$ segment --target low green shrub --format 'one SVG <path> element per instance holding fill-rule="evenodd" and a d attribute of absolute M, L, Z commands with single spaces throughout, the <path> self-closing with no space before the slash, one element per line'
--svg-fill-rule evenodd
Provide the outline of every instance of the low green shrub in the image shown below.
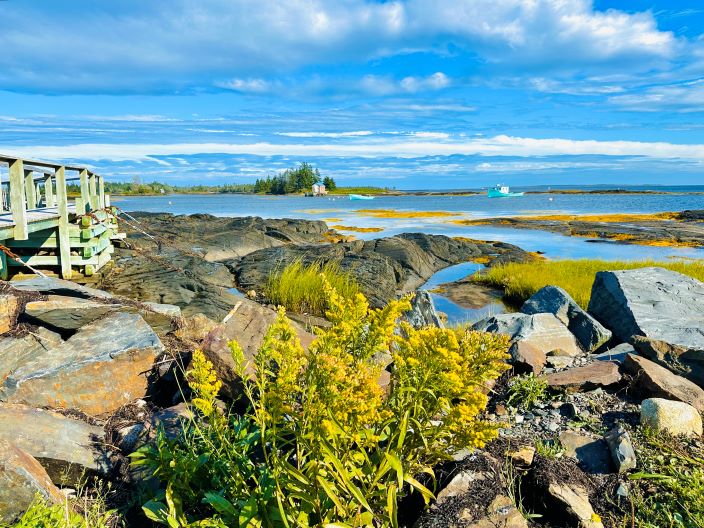
<path fill-rule="evenodd" d="M 16 523 L 8 525 L 0 524 L 0 528 L 118 528 L 123 526 L 119 518 L 114 511 L 108 510 L 104 502 L 100 499 L 82 500 L 78 499 L 60 504 L 51 504 L 38 495 L 35 501 Z M 81 510 L 82 514 L 76 511 Z"/>
<path fill-rule="evenodd" d="M 535 444 L 536 454 L 537 454 L 546 458 L 554 459 L 560 457 L 564 454 L 564 450 L 559 440 L 538 440 Z"/>
<path fill-rule="evenodd" d="M 381 310 L 370 309 L 362 294 L 346 299 L 324 281 L 331 327 L 323 330 L 305 352 L 282 308 L 251 365 L 246 363 L 236 342 L 231 345 L 250 407 L 243 415 L 220 412 L 214 404 L 220 385 L 203 353 L 196 352 L 188 377 L 198 414 L 180 437 L 171 440 L 160 434 L 155 445 L 147 446 L 132 457 L 134 464 L 148 469 L 161 483 L 161 491 L 143 507 L 148 518 L 171 527 L 197 526 L 220 527 L 340 527 L 357 526 L 398 527 L 397 502 L 404 494 L 419 493 L 427 503 L 433 496 L 433 465 L 465 447 L 480 447 L 497 435 L 497 425 L 479 419 L 487 403 L 484 386 L 506 369 L 508 340 L 505 336 L 436 328 L 414 329 L 404 324 L 404 337 L 395 333 L 398 317 L 411 307 L 407 299 L 392 302 Z M 374 358 L 391 353 L 395 364 L 392 373 L 386 373 Z M 385 390 L 379 383 L 381 374 L 391 377 Z"/>
<path fill-rule="evenodd" d="M 349 299 L 359 292 L 359 287 L 351 274 L 342 271 L 338 263 L 334 262 L 321 263 L 317 262 L 307 265 L 297 260 L 271 274 L 268 280 L 265 293 L 269 301 L 274 304 L 298 313 L 307 313 L 320 316 L 324 315 L 328 307 L 328 299 L 325 292 L 325 279 L 344 298 Z"/>
<path fill-rule="evenodd" d="M 704 528 L 704 456 L 701 449 L 701 442 L 693 439 L 673 438 L 664 437 L 642 429 L 636 437 L 639 471 L 630 475 L 631 485 L 631 507 L 626 509 L 632 512 L 626 520 L 626 524 L 646 528 L 674 527 L 679 528 Z"/>
<path fill-rule="evenodd" d="M 547 399 L 547 395 L 548 384 L 545 378 L 541 377 L 537 377 L 532 374 L 528 374 L 515 377 L 511 379 L 508 390 L 507 404 L 514 407 L 522 408 L 527 410 L 531 408 L 536 404 Z"/>
<path fill-rule="evenodd" d="M 598 271 L 605 271 L 657 266 L 672 270 L 704 281 L 704 261 L 678 261 L 660 262 L 651 260 L 637 261 L 613 261 L 582 259 L 580 260 L 543 260 L 524 263 L 510 263 L 491 267 L 474 276 L 474 280 L 487 285 L 504 289 L 505 297 L 512 302 L 520 304 L 546 285 L 556 285 L 566 290 L 580 306 L 587 309 L 595 276 Z"/>

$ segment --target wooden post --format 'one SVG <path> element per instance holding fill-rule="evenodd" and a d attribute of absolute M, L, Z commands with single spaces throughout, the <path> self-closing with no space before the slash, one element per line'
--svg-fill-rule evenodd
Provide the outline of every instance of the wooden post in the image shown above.
<path fill-rule="evenodd" d="M 35 190 L 36 200 L 38 207 L 42 202 L 42 191 L 39 179 L 34 182 Z M 45 205 L 42 207 L 46 207 Z"/>
<path fill-rule="evenodd" d="M 104 179 L 102 176 L 98 176 L 98 194 L 99 200 L 98 200 L 100 209 L 104 209 L 106 206 L 105 198 L 104 183 Z"/>
<path fill-rule="evenodd" d="M 27 210 L 36 209 L 37 203 L 36 188 L 34 184 L 33 171 L 25 169 L 24 171 L 25 179 L 25 189 L 27 204 Z"/>
<path fill-rule="evenodd" d="M 89 175 L 89 181 L 90 203 L 89 201 L 90 206 L 90 210 L 95 210 L 99 209 L 96 179 L 97 176 L 91 172 Z"/>
<path fill-rule="evenodd" d="M 84 169 L 79 172 L 80 181 L 81 199 L 82 199 L 83 207 L 79 211 L 77 207 L 76 213 L 80 215 L 84 214 L 89 211 L 90 203 L 90 193 L 88 179 L 88 171 Z M 58 195 L 58 188 L 57 190 L 57 197 Z M 58 186 L 58 180 L 57 182 L 57 188 Z"/>
<path fill-rule="evenodd" d="M 45 179 L 45 185 L 44 183 L 45 193 L 45 201 L 46 207 L 54 207 L 55 203 L 53 187 L 53 180 L 52 175 L 47 175 Z"/>
<path fill-rule="evenodd" d="M 9 165 L 9 173 L 11 208 L 14 224 L 15 222 L 14 233 L 14 238 L 18 240 L 28 240 L 28 234 L 25 197 L 25 183 L 23 165 L 22 159 L 15 159 Z"/>
<path fill-rule="evenodd" d="M 57 204 L 59 217 L 57 234 L 60 265 L 62 278 L 66 279 L 70 279 L 72 274 L 70 247 L 70 237 L 68 215 L 68 201 L 66 184 L 65 167 L 59 167 L 56 171 L 56 190 Z M 81 187 L 83 190 L 83 184 L 84 178 L 81 176 Z M 81 170 L 81 175 L 85 172 Z"/>

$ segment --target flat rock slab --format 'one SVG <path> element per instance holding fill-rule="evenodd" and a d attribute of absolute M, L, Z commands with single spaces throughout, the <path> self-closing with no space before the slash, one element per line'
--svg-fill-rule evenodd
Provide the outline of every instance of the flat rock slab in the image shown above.
<path fill-rule="evenodd" d="M 79 329 L 73 336 L 56 347 L 27 359 L 22 365 L 6 378 L 0 388 L 0 401 L 45 407 L 78 409 L 90 415 L 97 415 L 113 411 L 130 401 L 145 396 L 147 387 L 147 376 L 157 355 L 164 350 L 158 337 L 139 315 L 126 313 L 114 313 Z"/>
<path fill-rule="evenodd" d="M 10 442 L 31 455 L 39 461 L 55 484 L 74 486 L 86 475 L 110 475 L 111 467 L 104 444 L 104 436 L 103 429 L 52 411 L 33 408 L 28 406 L 0 403 L 0 441 Z"/>
<path fill-rule="evenodd" d="M 592 290 L 588 311 L 605 326 L 611 329 L 616 337 L 623 341 L 628 341 L 634 334 L 697 350 L 704 350 L 704 283 L 682 274 L 656 267 L 630 270 L 600 272 L 596 274 Z"/>
<path fill-rule="evenodd" d="M 225 321 L 213 328 L 203 341 L 203 350 L 207 358 L 213 363 L 219 379 L 224 383 L 220 394 L 233 400 L 240 396 L 240 381 L 235 371 L 235 365 L 228 343 L 234 340 L 239 344 L 243 351 L 246 360 L 252 361 L 263 341 L 265 335 L 271 325 L 276 321 L 277 312 L 248 299 L 241 299 L 227 317 Z M 314 334 L 309 333 L 299 324 L 291 322 L 303 346 L 307 348 L 315 338 Z"/>
<path fill-rule="evenodd" d="M 84 298 L 93 298 L 112 299 L 113 295 L 104 291 L 88 287 L 66 280 L 50 277 L 43 277 L 38 276 L 28 279 L 19 280 L 11 282 L 11 286 L 22 291 L 32 291 L 48 294 Z"/>
<path fill-rule="evenodd" d="M 24 312 L 31 320 L 63 330 L 75 330 L 100 318 L 109 313 L 119 309 L 121 305 L 113 304 L 106 304 L 83 298 L 49 295 L 47 300 L 33 301 L 26 304 Z"/>
<path fill-rule="evenodd" d="M 704 350 L 697 350 L 642 336 L 633 336 L 632 340 L 633 346 L 639 354 L 667 368 L 673 372 L 690 380 L 704 388 Z"/>
<path fill-rule="evenodd" d="M 35 332 L 29 333 L 19 337 L 10 337 L 8 336 L 0 338 L 0 388 L 8 377 L 23 365 L 38 355 L 44 354 L 49 350 L 57 346 L 63 342 L 60 335 L 44 328 L 38 328 Z"/>
<path fill-rule="evenodd" d="M 604 474 L 609 473 L 611 468 L 609 448 L 604 440 L 596 438 L 570 431 L 564 431 L 559 438 L 566 455 L 577 459 L 580 465 L 586 472 L 594 474 Z"/>
<path fill-rule="evenodd" d="M 26 452 L 9 442 L 0 439 L 0 524 L 13 523 L 28 509 L 38 496 L 49 502 L 61 502 L 64 496 L 54 485 L 46 472 L 39 462 Z"/>
<path fill-rule="evenodd" d="M 548 384 L 552 387 L 565 389 L 569 391 L 582 391 L 589 390 L 600 387 L 607 387 L 618 383 L 621 379 L 618 364 L 610 361 L 597 361 L 584 366 L 572 368 L 557 372 L 548 374 L 546 377 Z"/>
<path fill-rule="evenodd" d="M 521 308 L 521 312 L 527 314 L 550 313 L 556 316 L 573 333 L 584 350 L 590 352 L 596 350 L 611 339 L 612 333 L 579 306 L 564 289 L 556 286 L 545 286 L 528 299 Z"/>
<path fill-rule="evenodd" d="M 669 370 L 645 358 L 632 354 L 628 354 L 623 364 L 623 369 L 635 378 L 636 388 L 649 397 L 680 401 L 690 404 L 699 411 L 704 411 L 704 390 L 692 382 L 673 373 Z"/>

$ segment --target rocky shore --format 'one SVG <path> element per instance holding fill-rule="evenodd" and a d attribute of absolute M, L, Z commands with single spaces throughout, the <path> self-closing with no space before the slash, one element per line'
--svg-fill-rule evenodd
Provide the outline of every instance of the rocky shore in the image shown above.
<path fill-rule="evenodd" d="M 111 506 L 123 509 L 127 526 L 150 526 L 134 499 L 149 477 L 129 465 L 129 454 L 154 440 L 159 427 L 175 436 L 192 414 L 183 374 L 197 348 L 213 363 L 223 386 L 219 394 L 224 406 L 236 405 L 242 389 L 228 341 L 237 339 L 246 358 L 253 358 L 276 314 L 273 308 L 227 291 L 234 286 L 259 290 L 273 268 L 293 260 L 334 259 L 351 271 L 376 305 L 416 288 L 438 269 L 467 260 L 530 260 L 533 256 L 512 245 L 410 233 L 371 241 L 349 241 L 322 223 L 295 220 L 227 219 L 202 216 L 138 215 L 150 236 L 131 230 L 125 247 L 118 250 L 116 265 L 95 288 L 51 278 L 34 278 L 2 284 L 0 299 L 0 523 L 14 521 L 38 495 L 52 503 L 76 493 L 83 481 L 109 482 L 117 492 L 110 496 Z M 500 425 L 500 437 L 484 449 L 461 452 L 435 470 L 438 484 L 430 508 L 425 510 L 412 494 L 399 505 L 401 526 L 500 527 L 574 526 L 590 528 L 629 526 L 634 502 L 653 492 L 657 483 L 635 477 L 651 470 L 652 431 L 685 457 L 701 457 L 704 397 L 704 283 L 658 267 L 598 273 L 587 310 L 581 309 L 562 289 L 549 286 L 535 294 L 517 312 L 497 315 L 474 323 L 473 329 L 508 335 L 511 368 L 490 390 L 486 419 Z M 406 319 L 416 326 L 443 325 L 428 295 L 419 292 Z M 316 338 L 308 327 L 293 323 L 304 348 Z"/>
<path fill-rule="evenodd" d="M 609 219 L 607 214 L 602 219 L 597 215 L 574 216 L 556 215 L 543 217 L 535 216 L 486 218 L 474 220 L 461 220 L 456 222 L 465 225 L 486 225 L 519 229 L 545 230 L 567 236 L 589 237 L 595 241 L 613 241 L 632 244 L 697 247 L 704 246 L 704 210 L 688 210 L 675 213 L 664 213 L 660 215 L 616 215 L 617 218 Z"/>

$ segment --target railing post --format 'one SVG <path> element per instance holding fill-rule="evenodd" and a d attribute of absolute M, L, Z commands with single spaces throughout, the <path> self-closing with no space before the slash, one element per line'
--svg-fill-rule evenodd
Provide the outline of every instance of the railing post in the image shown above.
<path fill-rule="evenodd" d="M 98 177 L 98 188 L 99 206 L 102 210 L 103 209 L 107 206 L 105 201 L 104 178 L 105 177 L 99 176 Z"/>
<path fill-rule="evenodd" d="M 75 213 L 82 215 L 89 211 L 90 203 L 90 193 L 88 179 L 88 173 L 86 169 L 82 169 L 79 174 L 80 180 L 81 199 L 82 199 L 83 206 L 79 212 L 78 207 Z M 57 197 L 58 195 L 58 189 L 57 191 Z M 58 187 L 58 181 L 57 184 Z"/>
<path fill-rule="evenodd" d="M 25 189 L 27 204 L 27 209 L 36 209 L 37 203 L 36 188 L 34 184 L 33 171 L 28 169 L 24 169 L 25 181 Z"/>
<path fill-rule="evenodd" d="M 95 210 L 99 209 L 97 190 L 96 179 L 96 175 L 92 171 L 89 175 L 89 181 L 90 203 L 90 209 Z"/>
<path fill-rule="evenodd" d="M 53 179 L 51 174 L 46 176 L 44 185 L 45 191 L 45 199 L 46 207 L 55 207 L 55 202 L 53 188 Z"/>
<path fill-rule="evenodd" d="M 70 247 L 70 239 L 68 215 L 68 202 L 65 171 L 64 166 L 57 168 L 55 173 L 56 179 L 56 187 L 57 205 L 59 217 L 58 224 L 58 233 L 57 231 L 58 240 L 59 258 L 62 278 L 66 279 L 70 279 L 72 274 Z M 83 176 L 80 181 L 83 183 Z"/>
<path fill-rule="evenodd" d="M 14 238 L 17 240 L 28 240 L 28 232 L 25 197 L 25 183 L 23 165 L 22 159 L 15 159 L 9 165 L 10 198 L 11 202 L 10 207 L 15 225 L 14 230 Z"/>

